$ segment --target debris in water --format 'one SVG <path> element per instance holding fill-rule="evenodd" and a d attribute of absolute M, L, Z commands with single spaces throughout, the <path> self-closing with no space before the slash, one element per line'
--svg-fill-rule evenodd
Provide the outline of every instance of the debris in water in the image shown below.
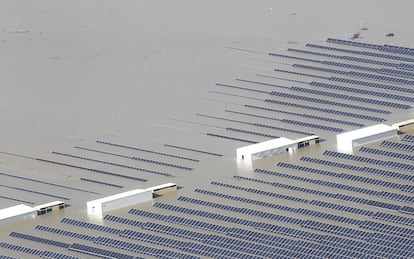
<path fill-rule="evenodd" d="M 26 30 L 18 30 L 14 31 L 10 31 L 10 33 L 27 33 L 30 31 Z"/>
<path fill-rule="evenodd" d="M 360 33 L 357 33 L 353 34 L 353 36 L 349 39 L 355 39 L 360 38 Z"/>

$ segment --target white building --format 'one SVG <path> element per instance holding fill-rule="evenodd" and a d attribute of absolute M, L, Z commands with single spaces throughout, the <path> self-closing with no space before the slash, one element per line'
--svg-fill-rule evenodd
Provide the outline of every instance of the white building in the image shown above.
<path fill-rule="evenodd" d="M 18 205 L 3 209 L 0 210 L 0 224 L 1 224 L 24 219 L 37 216 L 37 209 L 31 207 L 23 204 L 19 204 L 21 205 Z"/>
<path fill-rule="evenodd" d="M 296 142 L 284 137 L 279 138 L 270 140 L 238 148 L 236 150 L 237 159 L 241 160 L 245 160 L 249 161 L 254 160 L 268 156 L 271 156 L 280 153 L 288 151 L 293 151 L 297 146 Z"/>
<path fill-rule="evenodd" d="M 278 138 L 262 142 L 255 144 L 242 147 L 236 149 L 237 159 L 240 160 L 250 161 L 258 159 L 265 157 L 274 155 L 285 152 L 291 152 L 295 150 L 309 145 L 314 144 L 319 142 L 319 136 L 310 136 L 295 140 L 293 140 L 283 137 Z"/>
<path fill-rule="evenodd" d="M 139 203 L 148 201 L 152 201 L 153 195 L 151 189 L 137 189 L 117 194 L 94 200 L 87 202 L 87 207 L 88 213 L 94 213 L 101 214 L 107 211 L 109 211 L 132 205 Z"/>
<path fill-rule="evenodd" d="M 337 147 L 338 151 L 343 152 L 352 152 L 353 148 L 359 146 L 374 142 L 392 137 L 397 136 L 398 132 L 398 128 L 382 124 L 379 124 L 371 126 L 343 133 L 337 135 Z"/>
<path fill-rule="evenodd" d="M 169 193 L 177 190 L 177 185 L 174 183 L 167 183 L 147 188 L 148 189 L 137 189 L 117 194 L 94 200 L 90 201 L 86 203 L 88 213 L 100 217 L 105 212 L 133 205 L 139 203 L 145 202 L 153 200 L 154 195 L 157 196 Z"/>

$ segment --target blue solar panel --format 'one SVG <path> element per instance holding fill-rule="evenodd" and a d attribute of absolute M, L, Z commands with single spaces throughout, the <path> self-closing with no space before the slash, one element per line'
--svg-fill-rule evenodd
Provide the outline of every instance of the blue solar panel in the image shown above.
<path fill-rule="evenodd" d="M 413 171 L 414 169 L 414 165 L 401 163 L 399 162 L 384 160 L 377 159 L 360 156 L 349 154 L 342 153 L 333 151 L 327 151 L 329 150 L 323 152 L 323 154 L 329 156 L 350 160 L 368 163 L 382 166 L 389 167 L 406 170 L 409 171 Z M 394 172 L 389 175 L 395 177 L 396 177 L 407 180 L 414 181 L 414 176 L 412 175 L 402 174 Z"/>
<path fill-rule="evenodd" d="M 257 132 L 241 129 L 234 128 L 230 127 L 227 127 L 226 130 L 227 130 L 240 133 L 249 134 L 258 136 L 268 138 L 278 138 L 278 136 L 274 135 L 268 134 Z"/>
<path fill-rule="evenodd" d="M 77 155 L 73 155 L 54 151 L 51 153 L 58 155 L 84 160 L 92 162 L 100 163 L 110 165 L 112 166 L 125 168 L 133 170 L 142 171 L 148 173 L 166 176 L 172 176 L 171 174 L 152 170 L 142 168 L 134 166 L 132 166 L 106 161 L 91 158 Z M 78 147 L 74 147 L 76 148 L 84 150 L 92 151 L 93 150 L 89 149 Z M 128 158 L 132 158 L 130 157 L 125 157 Z"/>
<path fill-rule="evenodd" d="M 303 96 L 291 94 L 280 92 L 272 91 L 270 95 L 286 98 L 298 100 L 303 101 L 329 105 L 348 108 L 353 109 L 367 111 L 383 114 L 388 114 L 391 112 L 390 111 L 373 108 L 368 107 L 364 106 L 355 105 L 347 103 L 342 103 L 324 99 L 315 98 L 307 96 Z"/>
<path fill-rule="evenodd" d="M 84 221 L 76 220 L 68 218 L 63 218 L 61 221 L 61 223 L 69 224 L 71 225 L 80 227 L 94 230 L 99 231 L 101 231 L 112 234 L 117 234 L 121 231 L 118 229 L 114 228 L 100 225 L 86 222 Z"/>
<path fill-rule="evenodd" d="M 69 248 L 70 246 L 70 244 L 53 240 L 44 238 L 36 237 L 38 236 L 29 235 L 21 233 L 16 232 L 12 232 L 11 231 L 10 236 L 27 240 L 41 243 L 49 245 L 56 246 L 63 248 Z"/>
<path fill-rule="evenodd" d="M 390 141 L 384 140 L 386 141 L 381 142 L 381 146 L 383 147 L 392 148 L 404 151 L 414 152 L 414 145 L 407 144 L 399 142 Z"/>
<path fill-rule="evenodd" d="M 62 188 L 67 189 L 79 191 L 89 193 L 95 194 L 99 194 L 99 193 L 91 191 L 78 188 L 64 185 L 58 184 L 40 180 L 22 176 L 16 175 L 9 173 L 0 172 L 0 175 L 6 176 L 14 178 L 28 181 L 45 184 L 48 185 Z"/>
<path fill-rule="evenodd" d="M 303 203 L 307 203 L 310 201 L 309 200 L 301 198 L 294 196 L 281 194 L 276 192 L 272 192 L 254 188 L 249 187 L 249 188 L 245 187 L 241 187 L 236 185 L 227 184 L 215 181 L 210 182 L 212 183 L 210 184 L 215 185 L 222 187 L 234 189 L 253 193 L 267 196 L 275 198 L 287 199 L 286 200 L 299 202 Z M 285 210 L 289 210 L 288 207 L 279 205 L 282 206 L 278 208 L 282 208 Z"/>
<path fill-rule="evenodd" d="M 403 160 L 407 160 L 414 161 L 414 155 L 405 154 L 383 150 L 369 147 L 362 147 L 358 150 L 361 152 L 373 154 L 377 155 L 390 157 Z"/>
<path fill-rule="evenodd" d="M 386 90 L 391 90 L 399 92 L 408 93 L 414 93 L 414 90 L 410 88 L 402 87 L 394 85 L 385 85 L 387 84 L 373 82 L 357 80 L 348 78 L 338 77 L 320 76 L 316 76 L 312 74 L 295 72 L 287 70 L 279 69 L 274 69 L 275 72 L 279 72 L 310 77 L 337 82 L 351 84 L 360 87 L 362 86 Z M 295 66 L 300 66 L 304 68 L 311 69 L 317 69 L 317 67 L 311 66 L 297 65 Z"/>
<path fill-rule="evenodd" d="M 348 185 L 336 183 L 332 181 L 322 180 L 304 177 L 291 174 L 281 173 L 268 170 L 259 169 L 255 169 L 255 172 L 286 178 L 315 184 L 322 185 L 328 187 L 336 188 L 340 189 L 362 193 L 369 195 L 374 195 L 374 196 L 378 195 L 378 191 L 375 190 L 358 187 L 352 185 Z"/>
<path fill-rule="evenodd" d="M 94 256 L 97 256 L 103 258 L 110 258 L 129 259 L 133 259 L 136 257 L 128 255 L 103 249 L 97 248 L 93 246 L 89 246 L 76 243 L 73 243 L 69 248 L 69 250 L 78 252 Z"/>
<path fill-rule="evenodd" d="M 410 142 L 414 142 L 414 135 L 405 135 L 402 140 L 403 141 Z"/>
<path fill-rule="evenodd" d="M 318 82 L 311 82 L 310 85 L 313 86 L 323 87 L 324 88 L 336 90 L 351 92 L 379 97 L 393 99 L 401 101 L 414 102 L 414 98 L 409 96 L 398 95 L 390 93 L 368 90 L 363 89 L 337 85 L 330 84 Z"/>
<path fill-rule="evenodd" d="M 249 105 L 244 105 L 244 107 L 274 112 L 285 114 L 287 114 L 297 116 L 314 119 L 317 120 L 321 120 L 331 122 L 359 127 L 361 127 L 365 126 L 364 124 L 360 123 L 332 118 L 328 117 L 324 117 L 310 114 L 303 113 L 299 113 L 269 108 L 259 106 Z M 234 112 L 236 111 L 226 110 L 224 111 L 229 112 Z"/>
<path fill-rule="evenodd" d="M 403 208 L 403 206 L 393 204 L 374 200 L 370 199 L 364 199 L 356 196 L 334 193 L 325 192 L 303 187 L 285 184 L 280 183 L 261 180 L 240 176 L 234 176 L 235 178 L 240 179 L 258 182 L 271 185 L 276 187 L 312 194 L 323 196 L 336 199 L 353 202 L 355 203 L 364 204 L 376 207 L 384 208 L 399 211 L 405 213 L 409 213 L 411 207 Z M 344 163 L 340 165 L 345 165 Z"/>
<path fill-rule="evenodd" d="M 118 144 L 105 141 L 99 141 L 99 140 L 95 142 L 97 143 L 122 148 L 139 151 L 153 154 L 175 158 L 186 160 L 190 161 L 199 162 L 200 160 L 177 155 L 154 151 L 146 149 L 129 146 L 123 145 Z"/>
<path fill-rule="evenodd" d="M 314 70 L 318 71 L 323 72 L 342 75 L 361 78 L 366 79 L 380 81 L 395 83 L 401 84 L 414 85 L 414 81 L 406 79 L 399 78 L 386 76 L 382 75 L 371 74 L 355 71 L 346 71 L 330 69 L 325 68 L 300 64 L 294 64 L 293 66 L 298 68 Z M 408 87 L 405 91 L 409 91 Z"/>
<path fill-rule="evenodd" d="M 80 180 L 83 181 L 99 184 L 112 187 L 119 188 L 123 188 L 123 186 L 111 183 L 101 181 L 87 178 L 81 177 Z"/>
<path fill-rule="evenodd" d="M 69 198 L 61 196 L 48 193 L 36 191 L 34 190 L 23 188 L 15 186 L 0 184 L 0 186 L 7 188 L 30 193 L 39 195 L 46 196 L 59 199 L 65 200 L 69 200 Z"/>
<path fill-rule="evenodd" d="M 355 166 L 347 164 L 330 161 L 326 160 L 307 157 L 301 157 L 301 160 L 320 164 L 332 166 L 341 168 L 351 170 L 372 174 L 385 176 L 405 180 L 414 181 L 414 176 L 406 174 L 398 173 L 393 171 L 389 171 L 375 168 Z M 348 154 L 341 153 L 332 151 L 325 151 L 323 154 L 333 156 L 339 158 L 346 158 Z M 356 158 L 356 161 L 367 162 L 371 162 L 375 165 L 375 160 L 370 160 L 364 157 L 360 158 Z M 384 163 L 388 162 L 380 162 L 386 165 L 384 166 L 390 166 Z"/>
<path fill-rule="evenodd" d="M 337 128 L 323 125 L 319 124 L 308 123 L 301 121 L 292 120 L 286 119 L 278 119 L 274 117 L 271 117 L 254 114 L 227 110 L 225 111 L 228 112 L 236 114 L 250 116 L 252 117 L 266 119 L 279 121 L 285 123 L 298 125 L 315 128 L 322 129 L 330 131 L 338 132 L 342 132 L 344 130 Z M 277 136 L 267 135 L 268 134 L 254 133 L 253 131 L 253 134 L 266 137 L 273 138 L 277 138 Z"/>
<path fill-rule="evenodd" d="M 37 230 L 45 231 L 51 233 L 62 235 L 75 238 L 91 241 L 92 241 L 96 238 L 93 236 L 92 236 L 75 232 L 65 230 L 42 225 L 38 225 L 34 228 Z"/>
<path fill-rule="evenodd" d="M 395 63 L 370 59 L 350 56 L 338 55 L 330 54 L 326 53 L 316 52 L 305 50 L 295 49 L 289 48 L 288 51 L 304 54 L 321 56 L 335 59 L 339 59 L 349 61 L 363 63 L 372 64 L 380 66 L 388 66 L 392 67 L 396 65 Z"/>
<path fill-rule="evenodd" d="M 325 42 L 332 43 L 347 45 L 351 45 L 350 46 L 366 48 L 378 50 L 382 48 L 383 47 L 382 45 L 365 43 L 358 42 L 354 41 L 337 39 L 332 38 L 328 38 Z"/>
<path fill-rule="evenodd" d="M 4 242 L 0 242 L 0 247 L 7 249 L 13 250 L 15 251 L 22 252 L 38 256 L 42 254 L 43 252 L 43 251 L 31 248 L 29 248 L 21 246 L 8 243 Z"/>
<path fill-rule="evenodd" d="M 322 91 L 304 88 L 302 87 L 291 87 L 290 90 L 297 91 L 303 93 L 308 93 L 312 94 L 325 96 L 332 97 L 340 99 L 349 100 L 357 102 L 368 103 L 377 105 L 390 107 L 402 109 L 410 109 L 411 107 L 412 106 L 403 104 L 399 103 L 396 103 L 367 98 L 342 94 L 339 94 L 331 92 Z"/>
<path fill-rule="evenodd" d="M 390 90 L 400 92 L 413 94 L 414 93 L 414 89 L 393 85 L 391 85 L 380 83 L 365 81 L 358 80 L 346 78 L 338 77 L 331 77 L 327 80 L 338 82 L 356 85 L 356 86 L 360 86 L 376 88 L 386 90 Z"/>
<path fill-rule="evenodd" d="M 19 202 L 26 204 L 30 204 L 32 205 L 36 203 L 30 201 L 19 199 L 13 197 L 3 196 L 5 195 L 0 195 L 0 198 Z"/>
<path fill-rule="evenodd" d="M 53 164 L 57 165 L 62 166 L 73 168 L 81 170 L 85 170 L 91 172 L 108 175 L 116 177 L 125 178 L 131 180 L 144 182 L 148 180 L 132 176 L 115 173 L 103 170 L 91 168 L 65 163 L 50 160 L 42 159 L 35 159 L 41 162 L 44 162 Z"/>
<path fill-rule="evenodd" d="M 385 54 L 373 52 L 355 50 L 351 49 L 338 48 L 325 46 L 314 44 L 306 44 L 306 47 L 316 48 L 325 50 L 341 52 L 359 55 L 369 56 L 379 58 L 395 60 L 409 62 L 414 62 L 414 58 L 405 57 L 394 55 Z"/>
<path fill-rule="evenodd" d="M 164 144 L 164 146 L 179 149 L 189 151 L 197 153 L 210 155 L 215 156 L 217 156 L 220 157 L 224 155 L 216 153 L 200 150 L 186 147 L 185 147 L 174 145 L 168 144 Z"/>
<path fill-rule="evenodd" d="M 405 216 L 397 215 L 382 212 L 378 212 L 373 215 L 374 220 L 375 219 L 378 219 L 399 224 L 410 226 L 414 226 L 414 218 L 410 218 Z"/>
<path fill-rule="evenodd" d="M 103 154 L 119 157 L 130 159 L 136 161 L 137 161 L 165 166 L 170 167 L 187 170 L 191 170 L 193 169 L 185 166 L 184 166 L 167 163 L 159 161 L 142 158 L 141 157 L 131 156 L 122 155 L 117 153 L 110 152 L 94 149 L 81 147 L 75 146 L 75 148 L 89 151 L 98 153 Z"/>
<path fill-rule="evenodd" d="M 337 177 L 344 179 L 370 184 L 392 188 L 399 190 L 403 190 L 404 191 L 407 187 L 407 185 L 395 183 L 391 182 L 363 176 L 350 173 L 340 173 L 324 170 L 312 168 L 304 166 L 299 166 L 299 165 L 282 162 L 278 162 L 277 166 L 313 173 L 330 176 Z M 305 157 L 301 160 L 308 161 L 320 161 L 318 160 L 314 160 L 310 158 Z"/>
<path fill-rule="evenodd" d="M 228 136 L 218 134 L 210 133 L 206 133 L 207 136 L 210 136 L 224 139 L 229 140 L 237 141 L 239 142 L 243 142 L 251 144 L 255 144 L 259 142 L 251 140 L 239 138 Z"/>
<path fill-rule="evenodd" d="M 113 247 L 130 251 L 150 256 L 154 256 L 158 258 L 163 258 L 163 256 L 169 255 L 169 258 L 186 258 L 193 259 L 198 257 L 183 253 L 172 251 L 166 249 L 162 249 L 154 248 L 140 244 L 133 243 L 105 237 L 97 237 L 95 241 L 96 244 L 101 244 L 106 246 Z"/>
<path fill-rule="evenodd" d="M 265 99 L 265 102 L 275 104 L 289 106 L 300 108 L 307 109 L 315 111 L 328 113 L 337 115 L 344 116 L 361 119 L 370 120 L 380 122 L 385 121 L 385 119 L 379 117 L 361 114 L 359 113 L 353 113 L 340 110 L 331 109 L 315 106 L 299 104 L 300 103 L 293 103 L 282 101 L 270 99 Z"/>

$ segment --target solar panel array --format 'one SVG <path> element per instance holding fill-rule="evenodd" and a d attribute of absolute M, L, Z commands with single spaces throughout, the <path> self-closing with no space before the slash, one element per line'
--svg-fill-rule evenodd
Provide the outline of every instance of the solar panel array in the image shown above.
<path fill-rule="evenodd" d="M 94 199 L 109 191 L 113 193 L 137 185 L 173 181 L 192 176 L 195 182 L 178 191 L 177 197 L 169 194 L 155 199 L 153 204 L 140 205 L 109 212 L 99 221 L 85 217 L 57 214 L 49 222 L 44 214 L 42 221 L 34 221 L 32 229 L 9 230 L 0 243 L 0 258 L 12 258 L 32 256 L 51 258 L 81 258 L 85 256 L 100 258 L 404 258 L 414 258 L 414 154 L 414 134 L 410 132 L 355 149 L 353 155 L 335 151 L 332 142 L 336 134 L 382 122 L 388 124 L 395 114 L 408 113 L 412 108 L 414 92 L 411 86 L 414 72 L 414 49 L 395 46 L 374 44 L 329 38 L 325 44 L 307 44 L 304 49 L 288 49 L 282 53 L 270 53 L 266 58 L 286 62 L 301 62 L 284 65 L 277 63 L 272 74 L 240 78 L 228 83 L 217 83 L 211 95 L 230 98 L 221 112 L 214 111 L 214 115 L 195 113 L 193 122 L 197 124 L 200 137 L 224 147 L 236 147 L 279 137 L 299 138 L 315 134 L 328 139 L 328 146 L 308 146 L 298 152 L 255 162 L 247 169 L 242 166 L 229 171 L 220 165 L 233 160 L 225 149 L 205 150 L 194 142 L 194 146 L 169 144 L 149 148 L 130 143 L 121 143 L 111 140 L 101 140 L 56 151 L 30 160 L 56 168 L 63 168 L 74 174 L 79 186 L 71 179 L 63 180 L 52 177 L 21 175 L 17 172 L 0 172 L 1 190 L 10 189 L 16 194 L 0 193 L 0 199 L 9 202 L 19 202 L 32 205 L 44 197 L 64 200 L 69 204 L 74 201 L 72 195 L 84 195 Z M 204 166 L 207 173 L 212 168 L 219 173 L 201 175 L 199 168 Z M 65 190 L 68 195 L 61 195 L 59 189 Z"/>

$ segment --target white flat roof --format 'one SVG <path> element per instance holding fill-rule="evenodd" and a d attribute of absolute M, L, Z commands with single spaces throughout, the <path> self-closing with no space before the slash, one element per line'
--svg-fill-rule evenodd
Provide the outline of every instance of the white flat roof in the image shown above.
<path fill-rule="evenodd" d="M 315 139 L 319 138 L 319 136 L 315 135 L 310 135 L 312 136 L 308 136 L 294 140 L 295 143 L 297 143 L 301 142 Z"/>
<path fill-rule="evenodd" d="M 38 212 L 37 211 L 36 209 L 26 205 L 22 204 L 21 204 L 19 205 L 18 205 L 3 209 L 0 210 L 0 221 L 4 219 L 16 216 L 34 212 Z"/>
<path fill-rule="evenodd" d="M 337 135 L 337 138 L 356 139 L 370 136 L 385 132 L 387 132 L 391 130 L 396 130 L 396 128 L 383 124 L 379 124 L 371 126 L 343 133 Z"/>
<path fill-rule="evenodd" d="M 94 200 L 87 202 L 88 203 L 94 203 L 98 202 L 99 203 L 103 203 L 109 201 L 115 200 L 130 196 L 141 193 L 151 191 L 152 193 L 152 190 L 148 189 L 137 189 L 133 190 L 117 194 Z"/>
<path fill-rule="evenodd" d="M 280 137 L 280 138 L 270 140 L 251 145 L 238 148 L 237 147 L 237 151 L 241 152 L 242 151 L 248 153 L 255 153 L 274 148 L 281 147 L 293 144 L 297 143 L 296 142 L 290 139 L 284 137 Z"/>

